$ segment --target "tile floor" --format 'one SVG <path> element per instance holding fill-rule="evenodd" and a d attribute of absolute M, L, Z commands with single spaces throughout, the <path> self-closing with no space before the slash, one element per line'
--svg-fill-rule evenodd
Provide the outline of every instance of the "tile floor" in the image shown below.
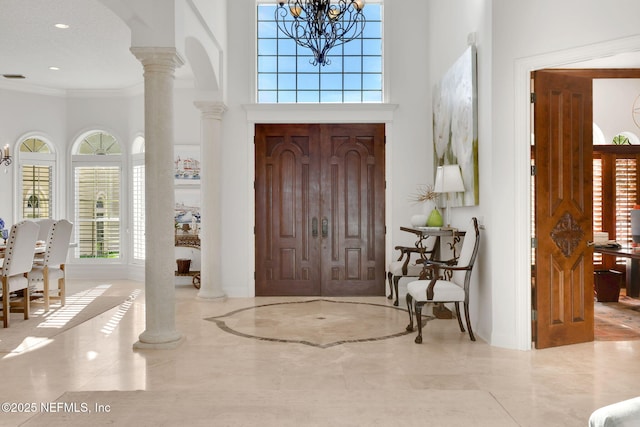
<path fill-rule="evenodd" d="M 195 300 L 197 291 L 192 286 L 177 287 L 176 325 L 186 338 L 178 349 L 133 351 L 132 345 L 144 328 L 145 307 L 143 293 L 125 307 L 117 307 L 57 336 L 45 346 L 19 355 L 0 354 L 1 383 L 0 402 L 31 403 L 52 402 L 64 395 L 66 399 L 105 399 L 111 406 L 108 416 L 67 413 L 65 422 L 55 423 L 55 414 L 1 413 L 1 426 L 30 425 L 175 425 L 177 419 L 184 425 L 242 426 L 246 425 L 373 426 L 467 426 L 586 426 L 590 413 L 598 407 L 640 395 L 640 341 L 590 343 L 526 352 L 491 347 L 482 341 L 471 342 L 466 334 L 459 333 L 456 320 L 431 320 L 426 326 L 423 345 L 413 344 L 414 334 L 384 338 L 406 325 L 406 313 L 391 307 L 387 298 L 342 299 L 362 303 L 353 310 L 324 312 L 321 307 L 294 310 L 287 304 L 287 318 L 270 318 L 246 307 L 305 301 L 299 298 L 267 298 L 233 299 L 214 303 Z M 349 341 L 329 346 L 316 346 L 292 341 L 305 337 L 311 326 L 313 336 L 322 342 Z M 112 282 L 113 288 L 126 295 L 144 287 L 140 282 Z M 69 281 L 71 292 L 99 284 Z M 230 330 L 221 329 L 210 317 L 222 319 Z M 268 331 L 276 331 L 271 340 L 255 339 Z M 348 339 L 335 331 L 347 325 Z"/>

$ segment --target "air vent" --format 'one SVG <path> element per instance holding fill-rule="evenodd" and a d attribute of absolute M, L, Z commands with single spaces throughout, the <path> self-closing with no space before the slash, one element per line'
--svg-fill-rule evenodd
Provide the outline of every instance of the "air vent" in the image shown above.
<path fill-rule="evenodd" d="M 4 74 L 2 75 L 4 78 L 11 79 L 25 79 L 25 76 L 20 74 Z"/>

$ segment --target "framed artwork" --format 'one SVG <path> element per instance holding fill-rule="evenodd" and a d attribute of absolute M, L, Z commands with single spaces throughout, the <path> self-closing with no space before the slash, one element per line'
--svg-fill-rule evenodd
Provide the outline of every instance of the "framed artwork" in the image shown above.
<path fill-rule="evenodd" d="M 478 160 L 477 90 L 477 69 L 476 50 L 475 46 L 470 46 L 455 62 L 434 88 L 433 99 L 433 108 L 434 174 L 437 166 L 452 164 L 460 164 L 465 191 L 451 194 L 450 207 L 479 205 Z"/>
<path fill-rule="evenodd" d="M 176 145 L 174 148 L 174 169 L 175 185 L 185 185 L 200 184 L 200 147 L 197 145 Z"/>
<path fill-rule="evenodd" d="M 201 217 L 200 212 L 201 208 L 200 189 L 196 188 L 176 188 L 175 193 L 175 213 L 174 217 L 176 222 L 180 225 L 187 224 L 199 224 Z"/>

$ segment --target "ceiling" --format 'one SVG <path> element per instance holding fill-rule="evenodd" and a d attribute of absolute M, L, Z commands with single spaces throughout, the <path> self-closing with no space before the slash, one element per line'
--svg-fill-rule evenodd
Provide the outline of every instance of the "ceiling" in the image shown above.
<path fill-rule="evenodd" d="M 5 88 L 22 89 L 35 89 L 40 88 L 66 90 L 125 89 L 141 84 L 143 80 L 141 63 L 129 52 L 131 35 L 129 29 L 122 20 L 97 0 L 0 0 L 0 74 L 22 74 L 25 79 L 7 79 L 0 76 L 0 85 Z M 69 24 L 69 29 L 59 29 L 53 26 L 58 23 Z M 49 70 L 51 66 L 60 67 L 57 71 Z"/>
<path fill-rule="evenodd" d="M 97 0 L 0 0 L 0 74 L 14 74 L 23 75 L 25 79 L 7 79 L 0 76 L 0 87 L 18 90 L 36 90 L 41 89 L 67 91 L 126 89 L 141 85 L 143 81 L 142 65 L 130 52 L 130 30 L 119 17 Z M 640 53 L 635 52 L 571 65 L 570 68 L 640 68 Z M 190 74 L 189 66 L 183 66 L 176 71 L 176 78 L 188 78 Z M 69 29 L 59 29 L 53 26 L 58 23 L 69 24 Z M 51 66 L 59 67 L 57 71 L 49 70 Z"/>

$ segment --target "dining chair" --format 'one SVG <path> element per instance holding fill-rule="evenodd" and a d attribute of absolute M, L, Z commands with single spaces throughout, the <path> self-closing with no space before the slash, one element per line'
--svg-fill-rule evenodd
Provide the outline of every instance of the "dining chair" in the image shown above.
<path fill-rule="evenodd" d="M 49 233 L 53 225 L 55 224 L 56 220 L 49 218 L 43 218 L 33 221 L 39 226 L 39 230 L 38 234 L 37 241 L 45 242 L 45 244 L 48 240 Z"/>
<path fill-rule="evenodd" d="M 39 230 L 36 245 L 40 244 L 45 245 L 48 240 L 49 234 L 52 227 L 56 220 L 49 218 L 43 218 L 33 221 L 39 226 Z M 34 261 L 41 262 L 44 256 L 44 253 L 36 253 L 34 256 Z"/>
<path fill-rule="evenodd" d="M 430 236 L 413 247 L 405 246 L 396 246 L 395 249 L 401 252 L 397 260 L 390 263 L 387 270 L 387 275 L 390 291 L 388 299 L 393 299 L 395 291 L 395 297 L 394 306 L 399 306 L 399 281 L 403 278 L 407 278 L 420 277 L 423 271 L 423 264 L 417 261 L 424 259 L 433 259 L 439 244 L 439 236 Z"/>
<path fill-rule="evenodd" d="M 45 311 L 49 311 L 51 298 L 60 300 L 61 307 L 65 305 L 65 264 L 68 253 L 73 226 L 68 220 L 63 219 L 55 222 L 50 231 L 42 263 L 34 263 L 27 275 L 30 289 L 32 294 L 38 294 L 42 293 Z"/>
<path fill-rule="evenodd" d="M 0 277 L 2 281 L 2 310 L 3 328 L 9 327 L 11 300 L 10 302 L 11 294 L 19 291 L 23 291 L 22 299 L 24 318 L 26 321 L 29 317 L 29 283 L 25 275 L 32 267 L 34 250 L 37 239 L 39 227 L 37 224 L 31 221 L 22 221 L 12 226 L 9 235 L 5 252 L 4 262 L 0 271 Z"/>
<path fill-rule="evenodd" d="M 461 317 L 460 302 L 464 304 L 466 323 L 471 340 L 476 341 L 472 329 L 469 313 L 469 291 L 472 271 L 477 254 L 480 240 L 478 223 L 476 218 L 472 218 L 466 231 L 459 257 L 449 262 L 426 261 L 425 268 L 434 270 L 432 279 L 413 281 L 407 285 L 407 294 L 406 299 L 410 322 L 406 329 L 410 332 L 414 330 L 413 324 L 414 314 L 418 329 L 418 333 L 414 343 L 422 343 L 422 307 L 428 303 L 454 303 L 457 318 L 461 331 L 465 332 Z"/>

